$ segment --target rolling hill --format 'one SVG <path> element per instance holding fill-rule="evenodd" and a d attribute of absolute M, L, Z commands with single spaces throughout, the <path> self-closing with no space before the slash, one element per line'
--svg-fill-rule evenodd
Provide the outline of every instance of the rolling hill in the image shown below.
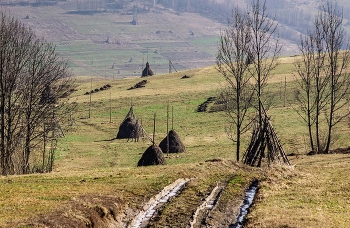
<path fill-rule="evenodd" d="M 8 0 L 0 3 L 1 10 L 12 15 L 33 29 L 37 35 L 55 44 L 58 51 L 64 59 L 68 59 L 72 70 L 75 75 L 91 75 L 109 77 L 139 76 L 147 61 L 149 62 L 153 71 L 158 74 L 188 69 L 199 68 L 215 64 L 215 58 L 217 50 L 217 43 L 221 30 L 227 25 L 226 20 L 232 9 L 237 5 L 242 8 L 246 8 L 248 0 L 232 1 L 166 1 L 162 0 L 154 1 L 140 1 L 88 0 Z M 276 0 L 267 0 L 267 9 L 270 17 L 274 17 L 279 24 L 279 33 L 283 47 L 281 55 L 293 55 L 298 53 L 297 43 L 300 37 L 312 23 L 313 17 L 326 1 Z M 345 0 L 338 0 L 336 4 L 344 10 L 344 28 L 349 32 L 349 8 Z"/>
<path fill-rule="evenodd" d="M 70 101 L 77 103 L 77 108 L 72 114 L 74 125 L 62 125 L 65 135 L 59 139 L 55 153 L 55 160 L 53 172 L 47 173 L 0 177 L 0 227 L 130 227 L 133 219 L 149 205 L 152 200 L 179 181 L 183 180 L 188 181 L 175 197 L 165 204 L 156 208 L 160 212 L 148 223 L 152 227 L 186 227 L 195 220 L 193 215 L 198 214 L 197 221 L 205 221 L 206 226 L 219 227 L 227 227 L 235 222 L 240 206 L 244 199 L 245 191 L 255 179 L 259 182 L 258 194 L 247 220 L 249 227 L 283 227 L 287 226 L 300 227 L 347 227 L 349 223 L 348 175 L 349 165 L 349 154 L 343 153 L 324 155 L 306 156 L 307 149 L 305 139 L 307 133 L 304 125 L 292 107 L 294 100 L 289 100 L 288 105 L 284 104 L 285 96 L 292 98 L 293 89 L 296 85 L 293 76 L 293 63 L 297 58 L 281 58 L 281 64 L 272 74 L 266 89 L 273 99 L 274 106 L 268 111 L 273 125 L 290 160 L 292 166 L 276 164 L 267 167 L 265 163 L 262 168 L 250 167 L 235 161 L 234 145 L 227 137 L 224 128 L 229 124 L 223 111 L 197 112 L 197 107 L 209 98 L 217 95 L 224 82 L 223 78 L 214 67 L 195 69 L 147 77 L 145 87 L 130 90 L 128 89 L 140 81 L 140 77 L 130 77 L 123 79 L 108 79 L 101 77 L 76 77 L 76 89 L 70 96 Z M 173 126 L 186 147 L 186 152 L 168 155 L 164 154 L 167 165 L 137 167 L 137 162 L 148 147 L 152 144 L 146 137 L 136 142 L 125 139 L 115 139 L 120 124 L 129 110 L 132 102 L 135 114 L 142 122 L 144 129 L 152 136 L 154 115 L 156 113 L 156 129 L 154 137 L 157 144 L 163 139 L 166 133 L 167 113 L 167 103 L 174 108 Z M 336 129 L 337 141 L 333 148 L 348 146 L 349 129 L 345 120 Z M 214 197 L 215 204 L 207 215 L 196 212 L 218 187 L 221 192 Z M 90 106 L 89 102 L 90 96 L 85 94 L 91 87 L 98 88 L 109 83 L 110 89 L 92 93 Z M 41 164 L 42 152 L 39 147 L 31 161 L 33 166 Z M 251 132 L 247 132 L 244 136 L 242 148 L 246 148 L 249 141 Z M 287 77 L 287 94 L 281 93 L 281 82 Z M 91 118 L 87 117 L 91 108 Z"/>
<path fill-rule="evenodd" d="M 160 0 L 155 8 L 148 2 L 137 3 L 140 9 L 135 17 L 134 10 L 135 2 L 127 2 L 113 10 L 103 8 L 108 5 L 93 4 L 83 10 L 84 3 L 105 3 L 116 4 L 117 1 L 87 0 L 8 0 L 3 2 L 2 10 L 18 18 L 33 29 L 37 35 L 55 43 L 62 57 L 67 58 L 76 77 L 76 88 L 69 98 L 78 106 L 71 117 L 74 123 L 62 126 L 66 135 L 58 140 L 53 172 L 0 177 L 0 227 L 129 227 L 133 220 L 154 198 L 180 180 L 188 181 L 177 195 L 165 204 L 156 208 L 159 212 L 150 223 L 150 227 L 189 227 L 194 220 L 194 215 L 216 188 L 220 189 L 208 214 L 199 215 L 197 226 L 226 227 L 234 224 L 246 190 L 253 181 L 259 182 L 256 200 L 246 220 L 246 227 L 348 227 L 350 214 L 348 175 L 350 161 L 348 149 L 334 154 L 307 156 L 306 128 L 293 108 L 297 105 L 293 93 L 296 86 L 294 62 L 298 59 L 290 57 L 281 58 L 281 64 L 271 73 L 266 90 L 274 105 L 268 112 L 281 142 L 293 166 L 275 164 L 269 167 L 255 168 L 233 161 L 235 157 L 234 146 L 227 136 L 225 129 L 229 123 L 224 112 L 215 110 L 203 112 L 197 112 L 199 106 L 217 95 L 225 83 L 223 78 L 213 66 L 203 67 L 214 64 L 217 39 L 221 28 L 226 25 L 218 15 L 220 2 L 211 6 L 203 3 L 204 8 L 194 5 L 185 11 L 178 0 L 177 10 L 168 2 Z M 132 104 L 147 133 L 152 133 L 155 113 L 157 122 L 154 138 L 159 143 L 166 133 L 167 113 L 167 104 L 174 107 L 174 128 L 186 146 L 186 153 L 166 155 L 166 166 L 136 167 L 138 160 L 151 143 L 146 137 L 138 142 L 115 139 L 119 126 Z M 303 33 L 303 27 L 294 24 L 310 22 L 308 15 L 313 15 L 319 7 L 319 1 L 289 1 L 269 0 L 269 7 L 275 10 L 277 20 L 282 23 L 282 15 L 289 15 L 282 27 L 290 32 L 283 34 L 284 54 L 295 54 L 298 35 Z M 332 148 L 347 148 L 349 144 L 348 119 L 336 127 L 335 140 Z M 148 78 L 145 87 L 129 90 L 140 81 L 141 69 L 147 60 L 157 75 Z M 43 144 L 39 145 L 31 161 L 33 167 L 41 164 Z M 110 89 L 101 91 L 90 96 L 86 92 L 110 83 Z M 246 149 L 250 138 L 250 131 L 244 134 L 242 145 Z M 168 75 L 170 59 L 172 63 L 172 73 Z M 293 19 L 288 19 L 291 12 L 297 16 Z M 236 1 L 244 6 L 244 0 Z M 347 1 L 338 1 L 341 5 Z"/>

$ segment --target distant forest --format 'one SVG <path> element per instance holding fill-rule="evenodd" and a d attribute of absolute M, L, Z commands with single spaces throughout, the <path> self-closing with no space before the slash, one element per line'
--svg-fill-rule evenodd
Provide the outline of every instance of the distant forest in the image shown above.
<path fill-rule="evenodd" d="M 251 0 L 225 0 L 221 1 L 217 0 L 145 0 L 141 1 L 133 0 L 2 0 L 0 5 L 28 5 L 35 6 L 56 5 L 63 2 L 75 3 L 75 8 L 71 11 L 75 13 L 85 13 L 112 12 L 131 13 L 135 14 L 142 13 L 149 11 L 152 7 L 158 10 L 166 9 L 171 9 L 178 13 L 185 12 L 189 12 L 198 13 L 209 18 L 225 23 L 233 8 L 237 5 L 244 9 Z M 318 10 L 322 10 L 322 5 L 326 4 L 326 0 L 317 1 L 297 0 L 266 0 L 267 10 L 271 18 L 273 18 L 280 24 L 279 31 L 280 37 L 288 40 L 299 41 L 300 34 L 304 34 L 311 24 Z M 350 6 L 345 1 L 339 0 L 337 3 L 339 9 L 343 10 L 343 14 L 345 23 L 344 28 L 350 27 Z M 348 32 L 350 35 L 350 28 Z"/>

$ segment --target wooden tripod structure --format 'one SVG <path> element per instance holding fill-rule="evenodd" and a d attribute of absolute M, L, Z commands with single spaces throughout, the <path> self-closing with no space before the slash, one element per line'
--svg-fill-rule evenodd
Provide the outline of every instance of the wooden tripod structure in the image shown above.
<path fill-rule="evenodd" d="M 253 166 L 261 167 L 261 165 L 263 158 L 267 158 L 267 162 L 269 166 L 273 162 L 282 162 L 288 165 L 291 165 L 284 151 L 275 131 L 271 123 L 270 119 L 267 115 L 265 110 L 262 106 L 264 116 L 262 126 L 260 126 L 257 122 L 254 127 L 250 143 L 243 157 L 243 163 L 248 165 Z M 264 153 L 267 148 L 267 154 Z"/>

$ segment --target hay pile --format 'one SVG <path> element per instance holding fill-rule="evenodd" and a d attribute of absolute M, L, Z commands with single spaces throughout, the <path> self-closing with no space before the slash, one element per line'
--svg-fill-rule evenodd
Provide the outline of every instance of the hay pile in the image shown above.
<path fill-rule="evenodd" d="M 131 107 L 123 122 L 121 124 L 119 128 L 119 130 L 116 137 L 118 139 L 135 139 L 135 141 L 138 141 L 139 138 L 144 136 L 143 135 L 142 128 L 141 124 L 138 119 L 135 115 L 133 111 L 133 107 L 131 105 Z"/>
<path fill-rule="evenodd" d="M 118 139 L 126 139 L 133 138 L 137 139 L 141 137 L 141 126 L 139 123 L 137 118 L 135 119 L 128 117 L 120 125 L 118 133 L 116 137 Z"/>
<path fill-rule="evenodd" d="M 154 144 L 147 148 L 147 149 L 143 154 L 139 161 L 137 166 L 141 166 L 158 165 L 165 165 L 166 163 L 165 158 L 162 151 L 158 146 Z"/>
<path fill-rule="evenodd" d="M 164 153 L 168 152 L 171 153 L 175 153 L 184 152 L 186 151 L 185 147 L 177 133 L 173 130 L 170 130 L 167 137 L 166 137 L 160 142 L 159 146 Z M 167 143 L 169 140 L 169 151 L 167 151 Z"/>
<path fill-rule="evenodd" d="M 128 90 L 136 89 L 137 88 L 141 88 L 145 87 L 145 86 L 147 82 L 147 80 L 143 80 L 137 83 L 132 87 L 128 88 Z"/>
<path fill-rule="evenodd" d="M 147 61 L 146 66 L 142 72 L 142 77 L 151 76 L 155 75 L 154 74 L 151 68 L 150 67 L 149 63 Z"/>

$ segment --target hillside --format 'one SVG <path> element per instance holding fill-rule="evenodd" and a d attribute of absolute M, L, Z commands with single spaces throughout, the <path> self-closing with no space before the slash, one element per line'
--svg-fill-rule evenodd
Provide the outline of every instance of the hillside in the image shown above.
<path fill-rule="evenodd" d="M 56 6 L 23 7 L 17 6 L 3 7 L 33 29 L 38 36 L 55 43 L 61 56 L 69 59 L 70 65 L 75 75 L 91 75 L 113 77 L 140 76 L 147 59 L 152 69 L 156 74 L 169 72 L 169 59 L 173 64 L 172 71 L 204 67 L 215 63 L 216 44 L 222 24 L 193 13 L 176 13 L 160 7 L 137 15 L 138 25 L 132 25 L 133 14 L 128 12 L 128 8 L 121 13 L 105 12 L 90 14 L 79 14 L 69 13 L 69 9 L 76 9 L 68 3 L 60 3 Z M 23 19 L 28 15 L 29 19 Z"/>
<path fill-rule="evenodd" d="M 280 59 L 281 64 L 272 73 L 265 90 L 273 105 L 267 112 L 292 166 L 287 166 L 278 163 L 260 168 L 250 167 L 235 161 L 235 145 L 228 137 L 225 131 L 229 125 L 227 117 L 210 98 L 218 96 L 225 83 L 223 78 L 213 66 L 200 67 L 213 64 L 219 27 L 224 25 L 210 15 L 202 16 L 204 12 L 181 12 L 160 6 L 137 14 L 137 26 L 131 23 L 134 18 L 131 4 L 120 13 L 104 10 L 101 5 L 95 13 L 88 9 L 77 14 L 78 1 L 20 0 L 24 5 L 11 4 L 16 0 L 10 0 L 3 8 L 33 28 L 37 34 L 57 44 L 57 49 L 63 57 L 69 58 L 72 69 L 76 76 L 75 89 L 68 99 L 78 107 L 62 121 L 63 132 L 56 147 L 54 168 L 51 173 L 39 173 L 17 176 L 0 176 L 0 227 L 133 227 L 134 218 L 146 211 L 156 211 L 147 225 L 151 227 L 233 227 L 245 198 L 245 191 L 254 183 L 258 183 L 257 195 L 245 222 L 245 227 L 328 227 L 347 228 L 350 221 L 349 180 L 349 119 L 344 119 L 334 129 L 333 154 L 308 156 L 307 135 L 306 126 L 295 111 L 297 104 L 294 94 L 296 86 L 294 64 L 298 57 L 285 57 Z M 136 167 L 143 153 L 153 144 L 146 136 L 136 142 L 130 139 L 116 139 L 119 128 L 131 106 L 148 134 L 154 138 L 157 145 L 167 134 L 167 106 L 171 111 L 170 123 L 179 135 L 186 148 L 186 153 L 163 154 L 167 165 Z M 32 153 L 31 168 L 42 165 L 44 145 L 40 142 Z M 276 1 L 270 2 L 293 3 L 297 7 L 306 7 L 312 14 L 317 7 L 316 1 Z M 138 77 L 147 58 L 157 75 L 145 78 Z M 295 52 L 293 40 L 284 40 L 285 53 Z M 247 148 L 251 135 L 250 131 L 243 135 L 242 150 Z M 174 65 L 171 75 L 167 73 L 169 58 Z M 207 111 L 198 112 L 198 108 L 208 102 Z M 143 87 L 135 88 L 142 80 L 147 80 Z M 78 2 L 102 2 L 102 0 L 82 0 Z M 175 194 L 168 201 L 164 199 L 166 194 Z M 178 183 L 185 183 L 173 193 Z M 109 89 L 98 90 L 109 83 Z M 156 201 L 163 203 L 152 207 Z M 88 94 L 93 88 L 96 92 Z"/>
<path fill-rule="evenodd" d="M 246 190 L 253 181 L 259 181 L 258 194 L 250 214 L 247 227 L 347 227 L 349 223 L 348 175 L 349 167 L 349 155 L 347 151 L 337 154 L 306 156 L 307 148 L 305 144 L 306 130 L 293 108 L 295 100 L 288 100 L 288 105 L 284 104 L 285 97 L 292 98 L 293 89 L 296 85 L 293 76 L 293 63 L 296 58 L 282 58 L 280 66 L 273 72 L 266 90 L 273 99 L 274 106 L 268 112 L 275 129 L 292 165 L 290 167 L 278 164 L 267 167 L 257 168 L 249 167 L 235 161 L 234 145 L 228 139 L 224 129 L 228 124 L 225 114 L 220 111 L 215 111 L 197 112 L 197 107 L 211 97 L 215 97 L 223 84 L 223 78 L 214 67 L 210 67 L 148 77 L 145 87 L 128 90 L 142 80 L 139 76 L 122 79 L 106 79 L 102 77 L 76 77 L 76 90 L 70 97 L 70 102 L 76 102 L 77 108 L 72 114 L 71 125 L 62 125 L 66 136 L 60 138 L 56 149 L 54 169 L 52 173 L 0 177 L 0 227 L 120 227 L 131 227 L 132 220 L 149 205 L 159 194 L 167 192 L 172 186 L 180 181 L 188 181 L 170 201 L 156 208 L 158 212 L 149 223 L 150 227 L 188 227 L 194 220 L 194 215 L 198 214 L 197 221 L 210 227 L 227 227 L 235 223 Z M 153 136 L 154 112 L 156 116 L 155 142 L 159 143 L 166 135 L 167 105 L 173 107 L 174 118 L 170 121 L 186 147 L 186 152 L 175 154 L 164 154 L 167 165 L 144 167 L 136 167 L 141 156 L 152 143 L 146 137 L 136 142 L 125 139 L 114 139 L 120 126 L 130 108 L 132 102 L 135 115 L 142 121 L 143 128 Z M 336 128 L 336 142 L 331 149 L 349 147 L 347 120 Z M 91 88 L 98 88 L 109 83 L 110 89 L 93 93 L 91 97 L 92 102 L 89 106 L 90 95 L 85 95 Z M 195 213 L 206 201 L 216 202 L 207 213 Z M 37 157 L 33 156 L 32 165 L 41 164 L 41 152 L 39 148 Z M 242 148 L 246 148 L 250 138 L 250 131 L 244 135 Z M 281 93 L 282 81 L 287 78 L 287 90 L 285 94 Z M 91 118 L 87 117 L 91 109 Z"/>
<path fill-rule="evenodd" d="M 249 0 L 231 1 L 175 1 L 171 5 L 169 1 L 132 1 L 96 0 L 92 1 L 84 0 L 61 1 L 57 0 L 8 0 L 1 3 L 1 10 L 14 16 L 33 29 L 37 35 L 57 45 L 57 50 L 64 58 L 68 59 L 72 70 L 75 75 L 91 75 L 109 77 L 139 76 L 146 62 L 150 63 L 152 69 L 156 74 L 169 73 L 169 61 L 171 61 L 170 68 L 172 72 L 188 69 L 199 68 L 215 64 L 215 57 L 217 50 L 217 41 L 220 34 L 220 30 L 226 26 L 226 18 L 237 3 L 243 9 Z M 276 17 L 276 21 L 280 24 L 279 33 L 283 47 L 282 56 L 298 54 L 297 45 L 300 35 L 304 33 L 312 21 L 315 14 L 324 1 L 280 0 L 267 0 L 267 9 L 271 17 Z M 344 28 L 349 32 L 349 7 L 345 0 L 337 0 L 338 7 L 343 7 L 344 17 Z"/>

